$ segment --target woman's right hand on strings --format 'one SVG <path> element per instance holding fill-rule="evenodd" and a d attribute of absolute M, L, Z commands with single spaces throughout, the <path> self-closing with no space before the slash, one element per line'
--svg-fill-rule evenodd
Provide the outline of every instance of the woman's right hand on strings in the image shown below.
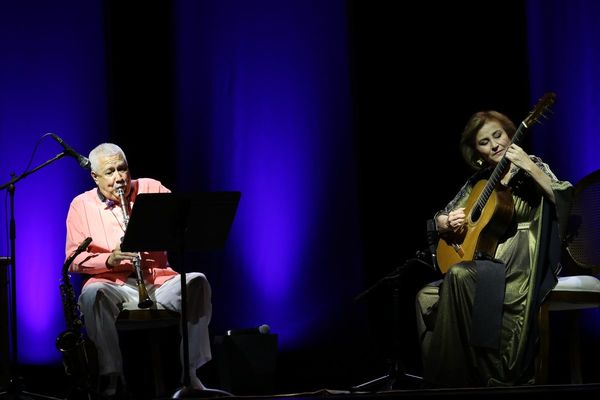
<path fill-rule="evenodd" d="M 463 207 L 454 210 L 448 213 L 448 217 L 446 223 L 446 229 L 450 231 L 457 232 L 461 230 L 465 222 L 466 216 L 464 210 L 466 209 Z"/>

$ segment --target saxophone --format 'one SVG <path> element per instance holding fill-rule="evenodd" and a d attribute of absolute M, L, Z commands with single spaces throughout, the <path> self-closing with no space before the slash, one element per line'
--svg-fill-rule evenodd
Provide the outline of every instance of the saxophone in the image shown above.
<path fill-rule="evenodd" d="M 63 364 L 66 374 L 70 379 L 74 391 L 86 394 L 90 399 L 96 390 L 98 366 L 96 349 L 92 342 L 84 338 L 82 334 L 83 323 L 79 314 L 75 291 L 72 286 L 68 270 L 75 257 L 85 250 L 91 242 L 93 238 L 87 237 L 66 261 L 62 268 L 62 278 L 59 286 L 67 328 L 56 339 L 56 348 L 63 354 Z"/>

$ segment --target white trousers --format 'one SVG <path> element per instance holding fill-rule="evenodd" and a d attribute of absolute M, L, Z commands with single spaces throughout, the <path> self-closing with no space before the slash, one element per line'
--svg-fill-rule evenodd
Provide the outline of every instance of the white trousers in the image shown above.
<path fill-rule="evenodd" d="M 125 285 L 120 285 L 102 282 L 91 283 L 83 288 L 79 298 L 79 307 L 84 320 L 88 337 L 94 342 L 98 351 L 99 375 L 123 374 L 122 357 L 115 322 L 121 310 L 129 304 L 138 304 L 138 288 L 134 278 L 130 278 Z M 211 359 L 211 353 L 208 326 L 212 315 L 211 288 L 204 274 L 196 272 L 186 273 L 188 343 L 189 347 L 189 366 L 190 374 L 195 374 L 196 370 Z M 181 282 L 179 274 L 158 287 L 146 283 L 148 294 L 157 303 L 161 303 L 166 309 L 181 312 Z M 183 344 L 180 344 L 180 359 L 183 360 Z"/>

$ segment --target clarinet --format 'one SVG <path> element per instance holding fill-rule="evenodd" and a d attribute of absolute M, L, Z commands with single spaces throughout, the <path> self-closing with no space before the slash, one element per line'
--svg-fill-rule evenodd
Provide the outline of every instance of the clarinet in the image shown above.
<path fill-rule="evenodd" d="M 63 331 L 56 339 L 56 348 L 63 354 L 63 364 L 66 375 L 70 378 L 74 390 L 84 393 L 89 399 L 95 388 L 97 377 L 98 368 L 97 361 L 97 353 L 93 343 L 85 339 L 81 332 L 83 324 L 78 311 L 78 306 L 75 293 L 68 273 L 68 269 L 75 257 L 85 250 L 91 242 L 93 238 L 87 237 L 76 250 L 66 261 L 62 269 L 62 278 L 59 286 L 65 319 L 67 326 L 67 330 Z"/>
<path fill-rule="evenodd" d="M 133 263 L 138 290 L 138 294 L 139 298 L 138 307 L 143 309 L 150 308 L 153 304 L 153 300 L 149 296 L 145 287 L 143 275 L 141 267 L 141 259 L 138 255 L 133 261 Z M 123 187 L 119 187 L 116 191 L 120 199 L 120 203 L 124 221 L 125 229 L 127 228 L 129 221 L 129 215 L 126 201 L 124 193 Z"/>

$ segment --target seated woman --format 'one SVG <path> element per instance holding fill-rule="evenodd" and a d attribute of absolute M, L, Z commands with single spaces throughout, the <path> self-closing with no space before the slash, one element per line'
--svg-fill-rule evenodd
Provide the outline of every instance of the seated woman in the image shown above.
<path fill-rule="evenodd" d="M 491 251 L 486 254 L 477 254 L 449 265 L 442 280 L 427 285 L 418 292 L 416 300 L 418 330 L 422 349 L 424 381 L 428 387 L 467 387 L 512 385 L 533 383 L 536 337 L 536 318 L 541 301 L 554 285 L 559 268 L 557 251 L 559 247 L 557 223 L 566 213 L 573 186 L 568 182 L 558 180 L 549 167 L 538 157 L 529 155 L 512 140 L 517 130 L 513 122 L 507 116 L 495 111 L 483 111 L 475 114 L 469 119 L 461 137 L 461 151 L 466 162 L 476 170 L 448 205 L 434 216 L 441 240 L 438 249 L 438 263 L 444 262 L 439 253 L 440 248 L 461 251 L 454 243 L 462 243 L 456 239 L 466 237 L 465 241 L 485 237 L 492 242 Z M 504 212 L 508 217 L 497 219 L 503 223 L 492 227 L 496 220 L 490 217 L 488 229 L 469 231 L 469 213 L 482 191 L 480 187 L 488 182 L 495 171 L 499 180 L 494 193 L 498 195 L 496 209 L 484 205 L 480 222 L 488 217 L 485 213 Z"/>

